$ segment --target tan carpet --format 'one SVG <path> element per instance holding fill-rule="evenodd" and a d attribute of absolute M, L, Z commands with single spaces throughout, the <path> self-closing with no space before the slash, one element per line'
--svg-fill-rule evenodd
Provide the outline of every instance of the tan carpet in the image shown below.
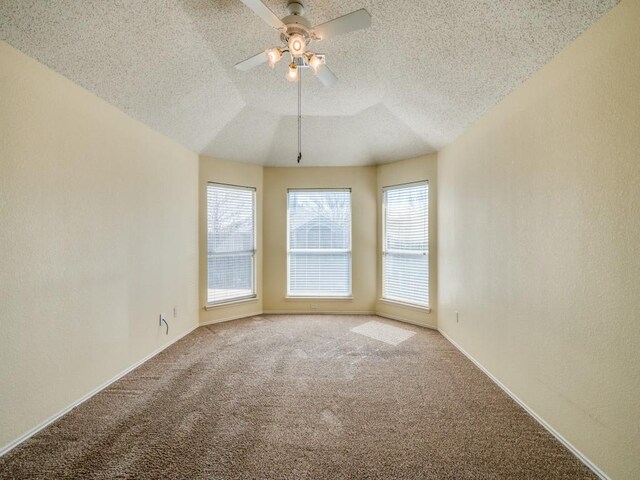
<path fill-rule="evenodd" d="M 34 478 L 313 479 L 531 478 L 540 479 L 595 478 L 593 474 L 437 332 L 374 317 L 350 316 L 264 316 L 200 328 L 85 403 L 0 459 L 0 478 Z M 354 327 L 373 320 L 417 333 L 396 346 L 350 331 Z"/>

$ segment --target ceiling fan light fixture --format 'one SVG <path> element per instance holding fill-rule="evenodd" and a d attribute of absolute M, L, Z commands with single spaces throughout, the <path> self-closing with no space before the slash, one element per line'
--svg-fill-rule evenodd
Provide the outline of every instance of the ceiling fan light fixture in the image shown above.
<path fill-rule="evenodd" d="M 322 58 L 313 53 L 309 53 L 311 54 L 307 54 L 307 62 L 310 68 L 313 70 L 314 74 L 317 74 L 320 68 L 324 62 Z"/>
<path fill-rule="evenodd" d="M 291 82 L 294 82 L 298 81 L 299 75 L 299 73 L 297 65 L 293 62 L 289 65 L 289 69 L 287 75 L 287 80 Z"/>
<path fill-rule="evenodd" d="M 291 35 L 288 40 L 288 44 L 289 50 L 292 56 L 296 57 L 300 57 L 305 53 L 306 49 L 306 39 L 300 34 L 296 33 Z"/>
<path fill-rule="evenodd" d="M 267 60 L 271 68 L 274 68 L 277 63 L 279 62 L 282 57 L 283 53 L 281 49 L 275 47 L 266 50 Z"/>

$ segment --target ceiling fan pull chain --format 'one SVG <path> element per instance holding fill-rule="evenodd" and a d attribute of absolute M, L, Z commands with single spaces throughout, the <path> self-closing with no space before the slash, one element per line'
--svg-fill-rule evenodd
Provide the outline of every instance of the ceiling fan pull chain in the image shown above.
<path fill-rule="evenodd" d="M 298 80 L 298 152 L 297 163 L 299 164 L 302 157 L 301 148 L 301 87 L 302 73 L 303 72 L 299 71 Z"/>

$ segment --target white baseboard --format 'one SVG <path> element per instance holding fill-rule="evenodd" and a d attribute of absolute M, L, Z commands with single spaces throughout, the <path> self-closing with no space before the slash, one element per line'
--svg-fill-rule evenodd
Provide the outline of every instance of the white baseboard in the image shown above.
<path fill-rule="evenodd" d="M 0 457 L 4 455 L 14 448 L 34 435 L 93 396 L 155 356 L 176 342 L 194 331 L 200 325 L 195 325 L 184 333 L 173 339 L 116 375 L 114 377 L 95 388 L 71 404 L 39 424 L 30 430 L 1 448 L 0 449 Z"/>
<path fill-rule="evenodd" d="M 532 417 L 548 431 L 570 451 L 584 464 L 590 469 L 599 477 L 604 480 L 609 480 L 608 476 L 567 440 L 541 417 L 523 401 L 513 393 L 472 356 L 467 352 L 443 331 L 439 329 L 440 333 L 456 348 L 480 369 L 486 375 L 508 395 L 517 403 Z"/>
<path fill-rule="evenodd" d="M 282 315 L 376 315 L 375 311 L 318 311 L 314 310 L 312 311 L 308 310 L 267 310 L 263 311 L 263 314 Z"/>
<path fill-rule="evenodd" d="M 212 320 L 208 320 L 199 324 L 199 326 L 204 326 L 209 325 L 226 322 L 245 318 L 258 316 L 263 314 L 262 310 L 251 313 L 244 313 L 240 315 L 234 315 L 217 319 Z"/>
<path fill-rule="evenodd" d="M 376 312 L 375 315 L 385 318 L 397 321 L 414 325 L 435 330 L 439 329 L 435 326 L 406 319 L 402 317 L 386 314 L 387 313 Z"/>

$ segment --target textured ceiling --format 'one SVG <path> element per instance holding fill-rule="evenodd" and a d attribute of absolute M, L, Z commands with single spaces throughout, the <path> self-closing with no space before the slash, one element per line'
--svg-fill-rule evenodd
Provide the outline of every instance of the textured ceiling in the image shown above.
<path fill-rule="evenodd" d="M 327 63 L 340 80 L 334 87 L 325 88 L 307 71 L 303 77 L 303 165 L 368 165 L 412 157 L 437 150 L 454 140 L 469 124 L 487 111 L 614 5 L 619 0 L 447 0 L 397 1 L 379 0 L 306 0 L 306 15 L 314 25 L 365 7 L 373 17 L 371 28 L 312 44 L 312 50 L 327 54 Z M 245 73 L 234 69 L 233 64 L 279 43 L 276 33 L 238 0 L 1 0 L 0 5 L 0 37 L 124 111 L 196 152 L 227 159 L 276 166 L 295 166 L 297 151 L 297 87 L 284 79 L 284 61 L 274 71 L 264 65 Z M 264 1 L 280 17 L 286 16 L 286 0 Z"/>

